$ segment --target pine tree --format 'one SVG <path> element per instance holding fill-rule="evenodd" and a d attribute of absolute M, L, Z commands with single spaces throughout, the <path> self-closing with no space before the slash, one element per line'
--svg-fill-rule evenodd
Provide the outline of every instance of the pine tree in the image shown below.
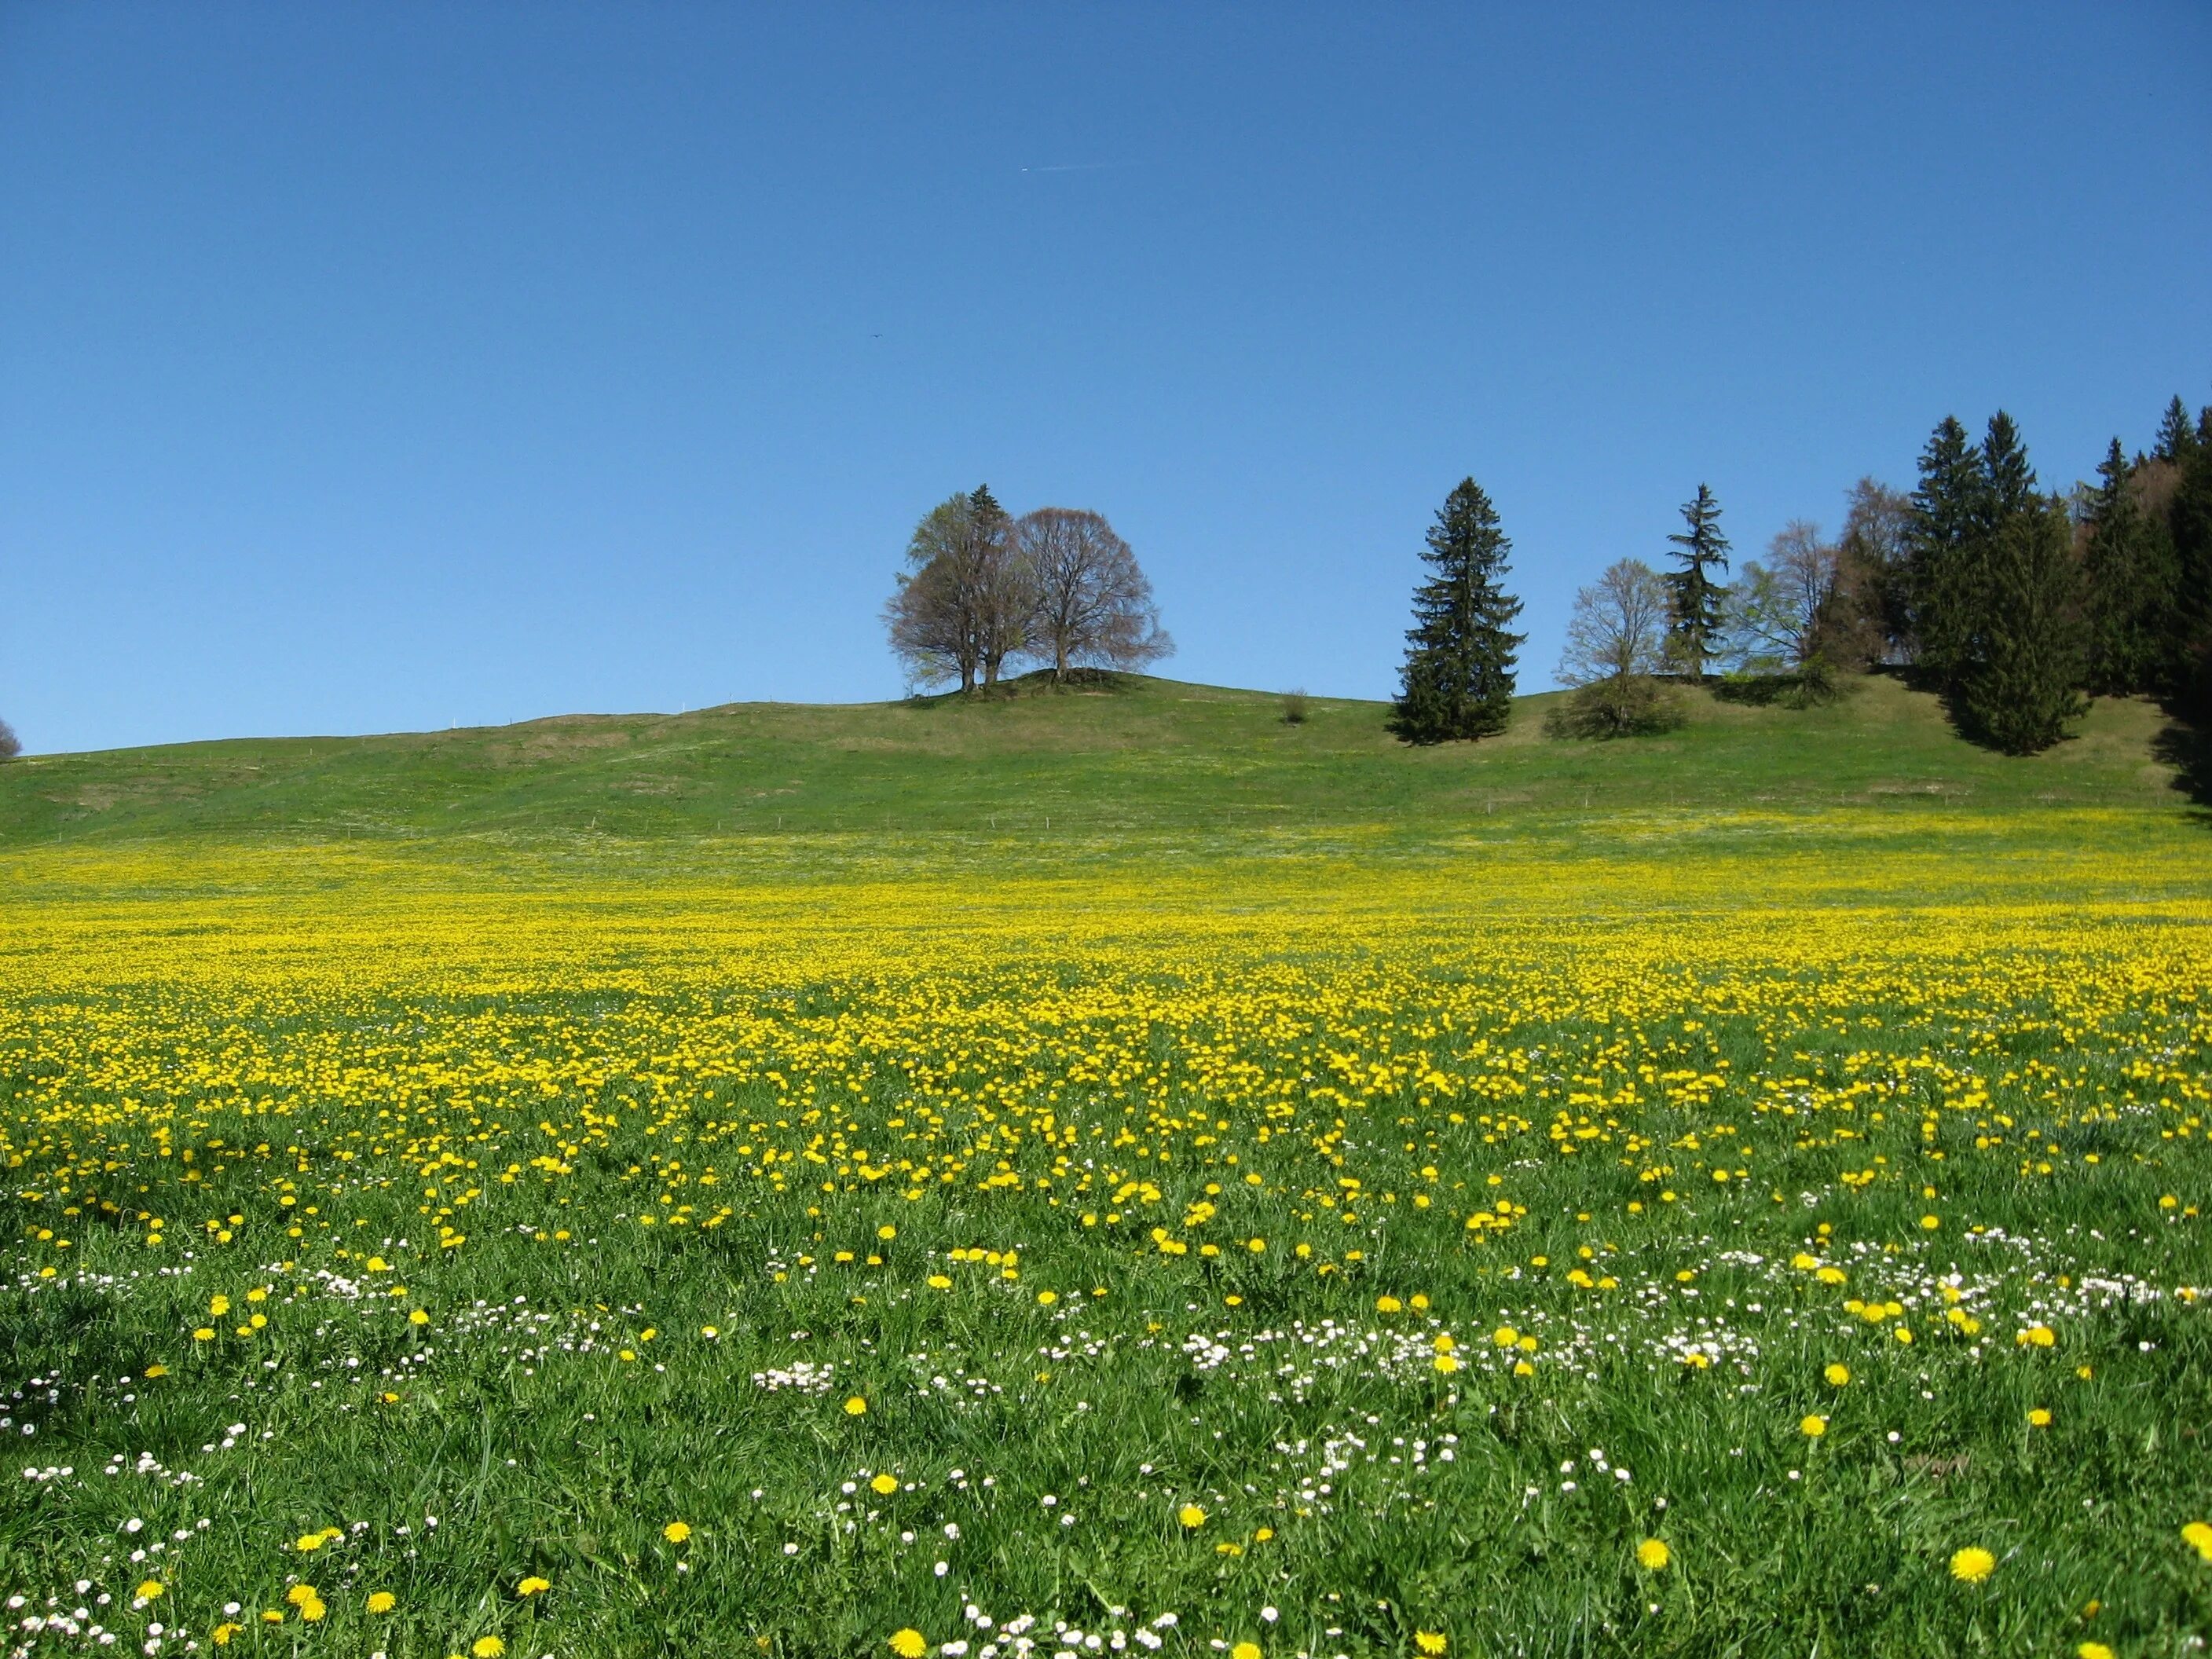
<path fill-rule="evenodd" d="M 1989 535 L 1984 560 L 1983 652 L 1964 677 L 1962 698 L 1972 722 L 1995 747 L 2011 754 L 2035 753 L 2061 738 L 2065 723 L 2087 707 L 2077 692 L 2082 672 L 2076 572 L 2072 554 L 2070 520 L 2062 499 L 2039 496 L 2003 519 Z"/>
<path fill-rule="evenodd" d="M 1668 537 L 1683 568 L 1664 575 L 1670 598 L 1669 653 L 1696 680 L 1703 681 L 1706 664 L 1715 655 L 1714 642 L 1723 627 L 1723 601 L 1727 590 L 1711 580 L 1708 571 L 1713 565 L 1727 570 L 1729 543 L 1719 528 L 1720 507 L 1709 487 L 1701 482 L 1695 499 L 1680 508 L 1687 530 Z"/>
<path fill-rule="evenodd" d="M 1453 489 L 1427 534 L 1424 559 L 1434 574 L 1418 588 L 1393 727 L 1403 739 L 1415 744 L 1476 738 L 1504 731 L 1510 716 L 1516 649 L 1525 637 L 1507 629 L 1522 605 L 1502 588 L 1510 547 L 1489 498 L 1470 477 Z"/>
<path fill-rule="evenodd" d="M 2083 552 L 2087 619 L 2087 685 L 2102 695 L 2149 695 L 2160 689 L 2175 592 L 2173 545 L 2164 521 L 2142 511 L 2120 441 L 2115 436 L 2098 471 L 2102 483 L 2091 498 L 2089 530 Z"/>
<path fill-rule="evenodd" d="M 1982 453 L 1971 445 L 1963 425 L 1948 416 L 1936 426 L 1919 460 L 1920 482 L 1913 495 L 1906 583 L 1919 661 L 1946 683 L 1953 683 L 1974 655 L 1977 541 L 1985 524 L 1990 489 Z"/>

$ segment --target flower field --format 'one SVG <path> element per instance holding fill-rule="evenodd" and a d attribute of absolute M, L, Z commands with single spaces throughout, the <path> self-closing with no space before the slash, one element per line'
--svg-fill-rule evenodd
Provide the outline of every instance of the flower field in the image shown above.
<path fill-rule="evenodd" d="M 471 1656 L 684 1653 L 1032 1655 L 2184 1654 L 2212 1626 L 2212 890 L 2201 829 L 2150 835 L 2084 817 L 2050 848 L 2011 851 L 1988 825 L 1799 841 L 1770 824 L 1575 845 L 1378 854 L 1313 842 L 1054 861 L 826 845 L 805 866 L 741 846 L 680 859 L 319 850 L 15 854 L 0 914 L 0 1130 L 12 1210 L 0 1290 L 1 1580 L 9 1651 Z"/>

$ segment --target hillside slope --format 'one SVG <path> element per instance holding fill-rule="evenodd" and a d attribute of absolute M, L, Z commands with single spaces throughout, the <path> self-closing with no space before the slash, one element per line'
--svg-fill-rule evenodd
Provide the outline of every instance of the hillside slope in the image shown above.
<path fill-rule="evenodd" d="M 1411 750 L 1388 735 L 1382 703 L 1315 698 L 1304 724 L 1288 724 L 1279 696 L 1133 676 L 1068 690 L 1028 680 L 994 697 L 854 705 L 734 704 L 679 715 L 568 716 L 505 726 L 352 738 L 248 739 L 25 758 L 0 768 L 0 846 L 185 838 L 379 838 L 591 832 L 620 836 L 978 830 L 1085 832 L 1371 823 L 1435 828 L 1476 816 L 1578 817 L 1668 807 L 1790 812 L 1855 805 L 1910 811 L 1929 802 L 2027 812 L 2054 805 L 2179 812 L 2188 803 L 2158 756 L 2161 716 L 2142 702 L 2100 702 L 2071 740 L 2033 760 L 2005 758 L 1961 741 L 1934 699 L 1883 676 L 1862 681 L 1844 701 L 1808 712 L 1693 694 L 1690 725 L 1668 736 L 1599 744 L 1549 736 L 1543 714 L 1556 696 L 1520 699 L 1509 732 L 1483 743 Z"/>

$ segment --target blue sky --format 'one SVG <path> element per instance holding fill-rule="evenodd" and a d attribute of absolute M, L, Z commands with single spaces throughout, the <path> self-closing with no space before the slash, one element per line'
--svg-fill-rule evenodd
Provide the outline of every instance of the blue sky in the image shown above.
<path fill-rule="evenodd" d="M 0 710 L 35 751 L 247 734 L 368 732 L 764 698 L 856 701 L 899 693 L 877 617 L 914 520 L 955 488 L 1107 512 L 1152 574 L 1184 678 L 1379 697 L 1392 690 L 1424 528 L 1453 483 L 1471 472 L 1499 506 L 1527 607 L 1522 689 L 1547 689 L 1572 591 L 1616 556 L 1661 557 L 1680 502 L 1711 482 L 1742 555 L 1795 515 L 1834 523 L 1847 485 L 1866 471 L 1903 484 L 1935 420 L 2012 410 L 2047 483 L 2088 475 L 2111 434 L 2142 446 L 2170 395 L 2212 402 L 2212 12 L 2200 4 L 1672 8 L 76 4 L 0 3 Z"/>

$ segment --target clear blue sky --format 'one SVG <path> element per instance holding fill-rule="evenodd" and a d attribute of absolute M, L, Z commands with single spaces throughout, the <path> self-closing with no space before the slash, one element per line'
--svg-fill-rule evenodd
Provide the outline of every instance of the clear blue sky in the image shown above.
<path fill-rule="evenodd" d="M 1522 688 L 1547 689 L 1571 592 L 1616 556 L 1660 557 L 1679 502 L 1710 481 L 1742 554 L 1795 515 L 1836 522 L 1844 487 L 1868 471 L 1902 484 L 1937 417 L 2014 411 L 2046 483 L 2088 475 L 2111 434 L 2142 446 L 2170 395 L 2212 401 L 2212 7 L 2185 3 L 1580 8 L 1218 5 L 0 4 L 0 710 L 35 751 L 243 734 L 368 732 L 760 698 L 857 701 L 899 692 L 877 618 L 913 520 L 946 493 L 986 480 L 1009 507 L 1089 506 L 1108 513 L 1153 574 L 1183 678 L 1388 696 L 1425 526 L 1452 483 L 1471 472 L 1500 507 L 1528 610 Z"/>

